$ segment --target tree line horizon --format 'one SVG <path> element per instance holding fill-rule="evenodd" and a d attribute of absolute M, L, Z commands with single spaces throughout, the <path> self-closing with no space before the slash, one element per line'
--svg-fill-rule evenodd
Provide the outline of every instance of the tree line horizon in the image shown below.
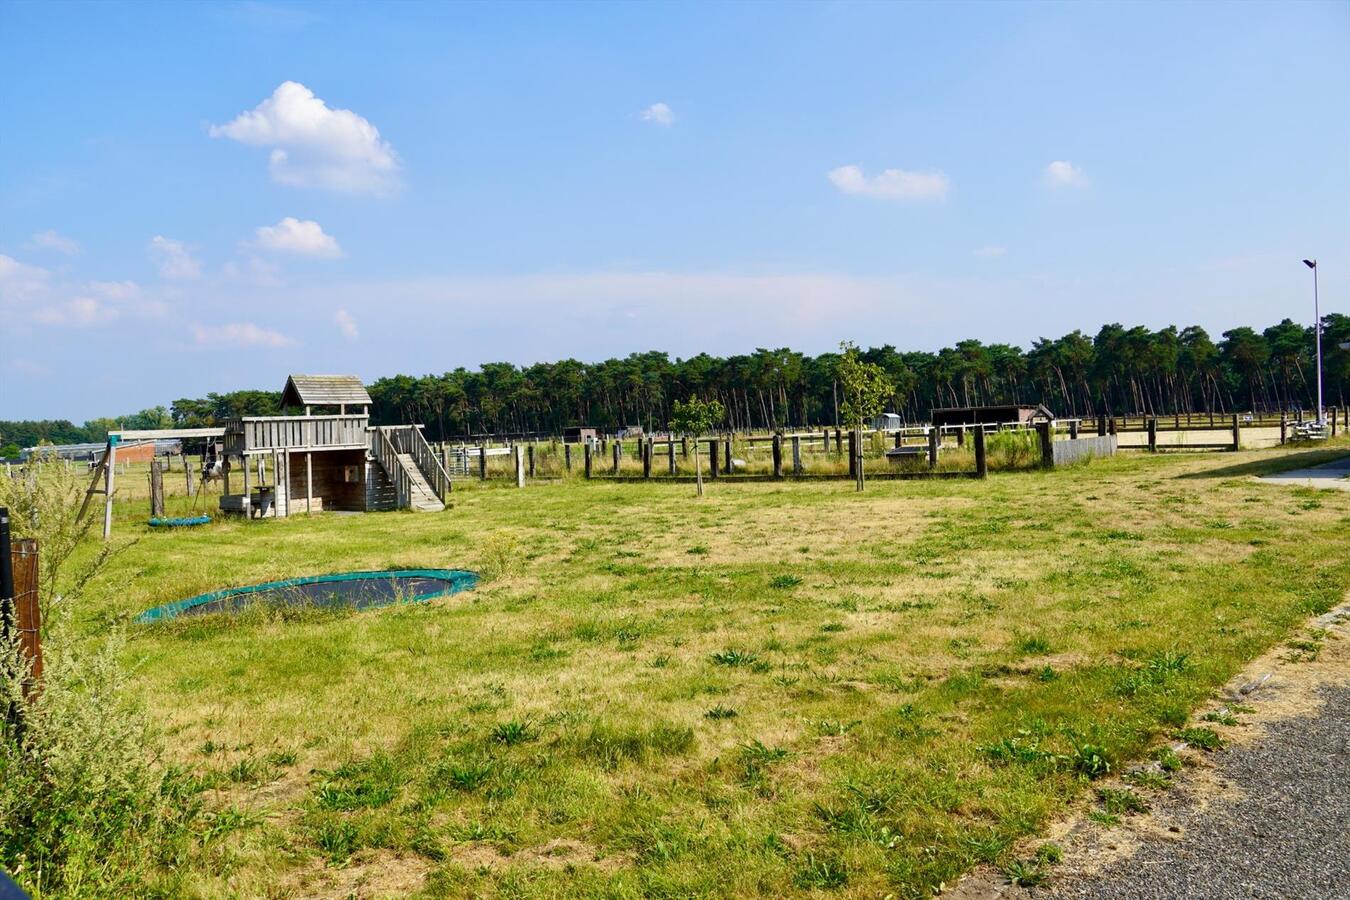
<path fill-rule="evenodd" d="M 1245 325 L 1226 330 L 1216 343 L 1202 326 L 1149 328 L 1107 323 L 1092 337 L 1078 329 L 1060 338 L 1034 340 L 1030 349 L 969 339 L 937 351 L 899 351 L 890 343 L 860 351 L 861 360 L 881 366 L 893 386 L 885 408 L 909 422 L 926 421 L 933 407 L 1043 403 L 1061 417 L 1314 410 L 1314 329 L 1286 319 L 1261 331 Z M 793 426 L 839 426 L 838 352 L 810 356 L 787 348 L 720 357 L 702 353 L 684 360 L 656 350 L 590 363 L 569 359 L 523 366 L 500 362 L 423 376 L 387 375 L 367 386 L 373 400 L 372 419 L 376 424 L 423 423 L 432 441 L 493 434 L 558 433 L 571 426 L 665 428 L 675 401 L 696 396 L 720 402 L 727 413 L 718 427 L 741 431 Z M 122 417 L 94 419 L 78 426 L 66 420 L 0 422 L 0 447 L 102 441 L 114 429 L 211 426 L 240 415 L 279 415 L 280 391 L 242 390 L 179 400 Z M 1350 341 L 1350 316 L 1332 312 L 1323 317 L 1323 391 L 1326 405 L 1345 406 L 1350 393 L 1350 353 L 1339 346 Z"/>

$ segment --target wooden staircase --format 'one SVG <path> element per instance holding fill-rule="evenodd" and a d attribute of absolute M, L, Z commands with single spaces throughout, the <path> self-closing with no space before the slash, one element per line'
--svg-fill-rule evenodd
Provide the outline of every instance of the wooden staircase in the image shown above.
<path fill-rule="evenodd" d="M 411 453 L 397 453 L 396 458 L 399 465 L 407 475 L 410 490 L 408 500 L 408 506 L 416 511 L 433 512 L 443 511 L 445 506 L 420 470 Z"/>
<path fill-rule="evenodd" d="M 446 507 L 443 499 L 450 490 L 450 478 L 416 426 L 376 426 L 370 429 L 370 449 L 374 458 L 384 470 L 395 488 L 397 507 L 428 512 L 443 511 Z"/>

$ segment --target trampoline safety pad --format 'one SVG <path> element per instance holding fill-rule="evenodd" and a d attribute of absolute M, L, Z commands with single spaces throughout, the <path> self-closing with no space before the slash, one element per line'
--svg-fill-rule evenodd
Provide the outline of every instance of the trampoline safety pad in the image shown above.
<path fill-rule="evenodd" d="M 345 573 L 305 577 L 216 591 L 162 605 L 146 611 L 136 618 L 137 623 L 146 624 L 184 616 L 236 612 L 253 605 L 347 607 L 362 609 L 411 602 L 422 602 L 473 588 L 479 582 L 479 575 L 468 570 L 446 569 L 424 569 Z"/>

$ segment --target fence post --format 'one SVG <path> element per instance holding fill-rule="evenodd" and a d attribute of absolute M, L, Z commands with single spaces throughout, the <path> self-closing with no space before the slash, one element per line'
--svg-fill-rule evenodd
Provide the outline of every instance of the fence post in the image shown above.
<path fill-rule="evenodd" d="M 1232 444 L 1232 450 L 1237 452 L 1240 448 L 1240 421 L 1238 413 L 1234 413 L 1232 417 L 1232 433 L 1233 437 Z"/>
<path fill-rule="evenodd" d="M 987 477 L 987 458 L 984 428 L 978 424 L 973 433 L 976 470 L 977 477 L 982 479 Z"/>
<path fill-rule="evenodd" d="M 584 466 L 584 477 L 589 480 L 592 476 L 592 464 L 593 451 L 592 442 L 588 440 L 583 446 Z"/>
<path fill-rule="evenodd" d="M 1053 422 L 1041 422 L 1036 425 L 1040 443 L 1042 466 L 1047 467 L 1053 467 Z"/>
<path fill-rule="evenodd" d="M 1280 419 L 1280 445 L 1286 444 L 1287 440 L 1287 412 L 1282 411 Z"/>
<path fill-rule="evenodd" d="M 514 458 L 517 487 L 522 489 L 525 485 L 525 456 L 522 448 L 518 443 L 512 449 L 512 454 Z"/>
<path fill-rule="evenodd" d="M 616 476 L 619 472 L 622 452 L 621 447 L 621 442 L 617 439 L 612 446 L 612 471 Z"/>
<path fill-rule="evenodd" d="M 528 461 L 528 474 L 530 478 L 534 478 L 536 474 L 535 445 L 532 441 L 527 447 Z"/>
<path fill-rule="evenodd" d="M 709 462 L 710 462 L 709 471 L 709 475 L 710 479 L 716 479 L 719 475 L 719 443 L 717 438 L 708 438 Z"/>
<path fill-rule="evenodd" d="M 671 476 L 675 475 L 677 471 L 675 445 L 673 435 L 667 440 L 668 471 Z"/>
<path fill-rule="evenodd" d="M 964 426 L 960 426 L 957 431 L 957 444 L 958 448 L 964 447 L 965 443 L 965 434 L 966 430 Z"/>
<path fill-rule="evenodd" d="M 163 472 L 160 462 L 156 459 L 151 462 L 149 478 L 150 483 L 151 515 L 155 517 L 164 517 L 164 495 Z"/>
<path fill-rule="evenodd" d="M 940 449 L 941 437 L 939 427 L 930 425 L 928 435 L 928 460 L 930 468 L 935 468 L 938 463 Z"/>
<path fill-rule="evenodd" d="M 1151 452 L 1157 452 L 1157 420 L 1156 416 L 1152 416 L 1147 421 L 1147 434 L 1148 450 Z"/>
<path fill-rule="evenodd" d="M 1079 437 L 1080 423 L 1077 419 L 1069 421 L 1069 429 L 1070 439 L 1076 439 Z"/>
<path fill-rule="evenodd" d="M 1105 437 L 1107 434 L 1107 418 L 1105 414 L 1098 414 L 1097 419 L 1097 433 L 1099 437 Z"/>
<path fill-rule="evenodd" d="M 563 447 L 565 467 L 566 471 L 571 471 L 572 467 L 571 449 L 571 445 L 565 443 Z"/>
<path fill-rule="evenodd" d="M 1115 416 L 1108 417 L 1108 434 L 1113 435 L 1117 435 L 1117 424 Z"/>
<path fill-rule="evenodd" d="M 850 429 L 848 436 L 849 460 L 849 465 L 848 469 L 850 478 L 856 479 L 857 475 L 858 451 L 859 450 L 856 429 Z"/>
<path fill-rule="evenodd" d="M 772 448 L 773 474 L 775 478 L 782 478 L 783 474 L 782 432 L 774 432 L 772 440 Z"/>
<path fill-rule="evenodd" d="M 801 437 L 793 434 L 792 439 L 793 469 L 794 474 L 802 474 L 803 468 L 801 454 Z"/>
<path fill-rule="evenodd" d="M 829 431 L 827 428 L 822 430 L 822 451 L 828 453 L 829 449 Z"/>
<path fill-rule="evenodd" d="M 681 454 L 684 459 L 689 459 L 689 440 L 687 435 L 681 438 Z"/>
<path fill-rule="evenodd" d="M 485 443 L 479 443 L 479 474 L 480 480 L 487 480 L 487 448 Z"/>
<path fill-rule="evenodd" d="M 642 458 L 643 475 L 644 479 L 650 479 L 652 466 L 652 445 L 651 438 L 645 438 L 640 445 Z"/>
<path fill-rule="evenodd" d="M 835 430 L 835 450 L 836 454 L 841 454 L 843 451 L 843 441 L 841 429 L 837 428 Z"/>

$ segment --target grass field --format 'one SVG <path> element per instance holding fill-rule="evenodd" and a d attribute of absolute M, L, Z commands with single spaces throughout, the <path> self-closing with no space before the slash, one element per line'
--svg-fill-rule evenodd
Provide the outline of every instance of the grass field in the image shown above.
<path fill-rule="evenodd" d="M 92 636 L 120 627 L 144 608 L 212 589 L 308 574 L 390 567 L 471 567 L 487 576 L 478 590 L 443 600 L 355 614 L 258 612 L 127 629 L 133 684 L 161 729 L 167 762 L 188 768 L 205 807 L 193 846 L 158 877 L 164 893 L 213 896 L 366 895 L 654 896 L 751 895 L 925 896 L 978 862 L 1006 863 L 1024 839 L 1091 793 L 1090 779 L 1146 753 L 1243 662 L 1282 640 L 1306 617 L 1331 607 L 1350 586 L 1350 494 L 1258 484 L 1249 474 L 1324 458 L 1314 451 L 1130 456 L 1055 471 L 997 474 L 985 481 L 878 482 L 856 495 L 848 483 L 712 484 L 700 503 L 688 485 L 557 483 L 516 488 L 470 483 L 456 488 L 450 511 L 219 522 L 190 532 L 151 533 L 142 502 L 120 505 L 118 534 L 139 537 L 85 592 L 75 626 Z"/>

